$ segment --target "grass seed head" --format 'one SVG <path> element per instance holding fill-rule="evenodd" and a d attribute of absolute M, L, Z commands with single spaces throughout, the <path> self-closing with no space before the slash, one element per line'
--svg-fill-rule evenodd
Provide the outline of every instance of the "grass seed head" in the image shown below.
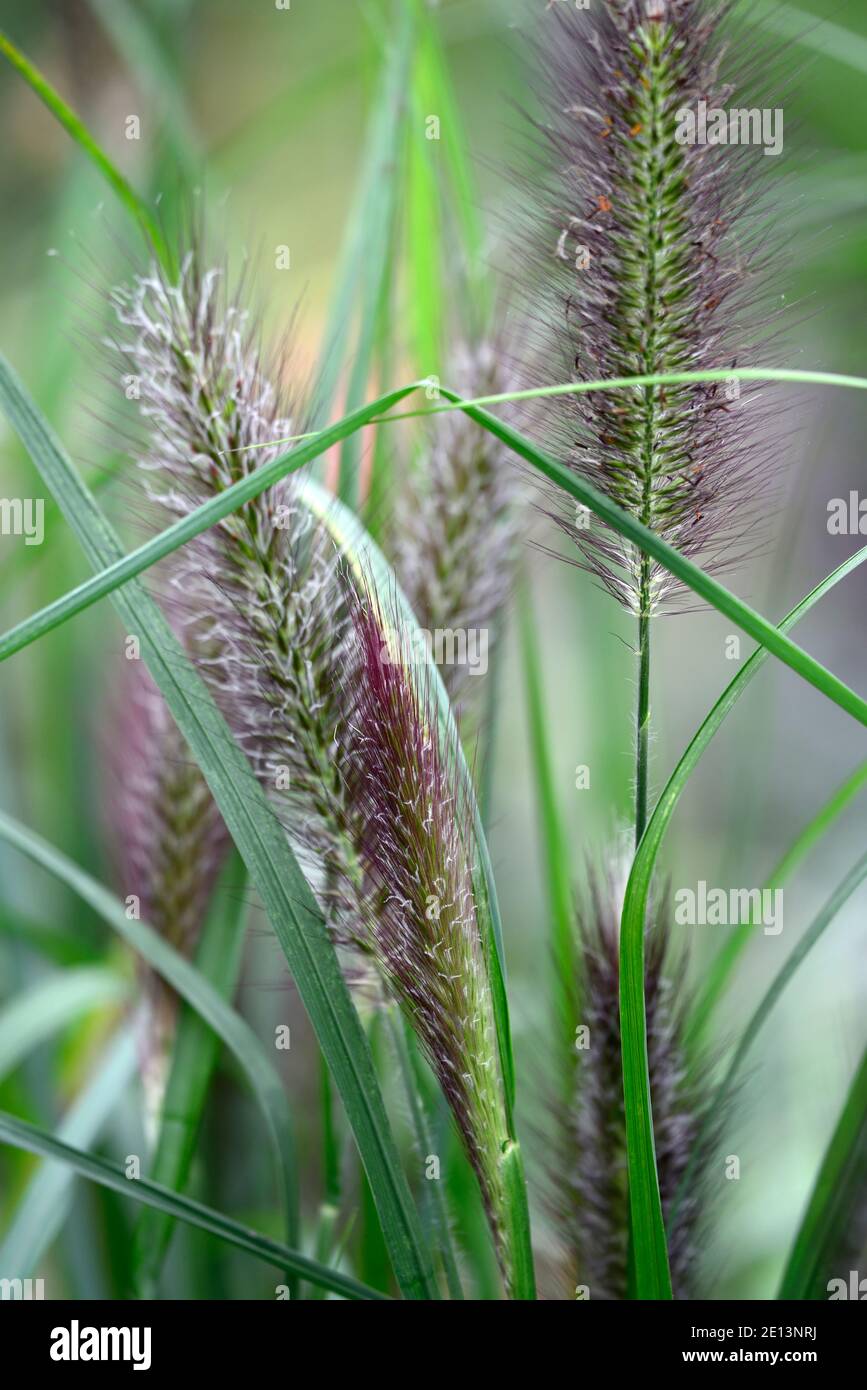
<path fill-rule="evenodd" d="M 720 69 L 731 61 L 719 31 L 727 6 L 679 0 L 648 6 L 644 0 L 602 0 L 585 11 L 561 4 L 546 12 L 540 54 L 549 122 L 541 131 L 552 157 L 549 183 L 533 200 L 546 208 L 539 246 L 541 297 L 533 308 L 534 384 L 773 364 L 767 325 L 775 316 L 765 275 L 774 242 L 766 202 L 771 161 L 756 146 L 681 143 L 677 135 L 682 111 L 740 105 L 737 82 L 726 85 Z M 641 387 L 555 398 L 535 415 L 546 442 L 573 470 L 684 554 L 720 571 L 729 570 L 757 548 L 768 508 L 767 483 L 777 461 L 777 446 L 760 388 L 734 381 Z M 645 613 L 684 596 L 679 581 L 579 508 L 551 499 L 551 515 L 579 548 L 582 562 L 626 608 Z M 743 84 L 752 87 L 754 53 L 740 54 Z"/>

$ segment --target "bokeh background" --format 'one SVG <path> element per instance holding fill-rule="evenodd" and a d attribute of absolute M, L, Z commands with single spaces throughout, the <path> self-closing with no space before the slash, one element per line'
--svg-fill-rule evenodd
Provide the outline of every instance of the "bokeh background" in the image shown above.
<path fill-rule="evenodd" d="M 270 332 L 284 330 L 297 309 L 294 358 L 300 382 L 314 371 L 344 245 L 387 33 L 382 5 L 335 0 L 292 0 L 291 7 L 209 0 L 2 0 L 2 26 L 49 76 L 138 189 L 171 205 L 192 188 L 214 242 L 237 265 L 249 253 Z M 0 66 L 0 344 L 87 476 L 101 476 L 114 454 L 103 416 L 100 349 L 108 289 L 128 272 L 131 233 L 96 172 L 9 66 Z M 861 2 L 737 6 L 737 43 L 772 39 L 792 77 L 778 177 L 787 251 L 778 271 L 779 299 L 789 307 L 790 365 L 863 375 L 867 277 L 867 12 Z M 769 1298 L 864 1039 L 867 943 L 863 889 L 837 918 L 767 1024 L 725 1141 L 742 1162 L 740 1182 L 721 1182 L 706 1260 L 714 1296 Z M 867 741 L 856 723 L 771 661 L 706 754 L 678 812 L 664 857 L 675 884 L 758 885 L 820 805 L 867 754 Z M 0 804 L 104 880 L 113 876 L 105 823 L 104 708 L 118 672 L 123 634 L 104 603 L 0 667 Z M 630 624 L 586 576 L 528 544 L 558 795 L 567 821 L 576 882 L 618 835 L 629 808 L 634 665 Z M 534 1171 L 545 1164 L 545 1122 L 532 1103 L 548 1065 L 547 916 L 520 661 L 512 622 L 504 638 L 490 838 L 503 911 L 520 1076 Z M 771 387 L 786 407 L 771 547 L 733 581 L 739 593 L 776 620 L 858 545 L 859 538 L 828 535 L 827 502 L 864 487 L 867 398 L 854 391 Z M 509 172 L 529 158 L 515 101 L 532 107 L 527 45 L 545 0 L 442 0 L 437 19 L 470 148 L 492 282 L 507 296 L 515 188 Z M 60 963 L 124 960 L 98 920 L 49 878 L 0 844 L 0 1009 Z M 704 610 L 655 623 L 653 775 L 656 790 L 736 667 L 726 656 L 727 620 Z M 867 806 L 857 799 L 786 890 L 784 934 L 756 939 L 719 1016 L 719 1046 L 731 1039 L 813 915 L 864 847 Z M 207 1160 L 197 1177 L 207 1201 L 267 1225 L 268 1178 L 256 1111 L 227 1066 L 208 1110 Z M 308 1032 L 279 953 L 259 919 L 248 952 L 239 1007 L 263 1031 L 291 1018 L 294 1044 L 284 1063 L 301 1138 L 312 1156 L 304 1200 L 316 1202 L 317 1075 Z M 55 1294 L 104 1297 L 124 1286 L 125 1203 L 78 1183 L 71 1215 L 46 1256 Z M 54 1128 L 81 1088 L 112 1019 L 100 1009 L 0 1077 L 0 1106 Z M 5 628 L 83 579 L 87 566 L 54 510 L 40 549 L 0 537 L 0 620 Z M 855 689 L 867 690 L 866 575 L 859 570 L 798 628 L 797 639 Z M 261 1297 L 268 1277 L 202 1237 L 186 1234 L 175 1242 L 171 1280 L 183 1292 L 185 1260 L 211 1296 Z M 100 1125 L 100 1147 L 117 1158 L 140 1144 L 140 1101 L 132 1084 Z M 30 464 L 0 419 L 0 492 L 5 496 L 39 495 Z M 0 1150 L 0 1235 L 34 1169 L 31 1161 Z M 101 494 L 130 545 L 143 531 L 122 468 Z M 394 381 L 413 371 L 407 302 L 394 303 Z M 726 929 L 694 929 L 691 971 L 699 976 Z M 396 458 L 411 452 L 410 425 L 393 428 Z M 272 247 L 291 246 L 291 271 L 275 273 Z M 528 509 L 527 535 L 559 545 Z M 591 789 L 575 790 L 576 765 L 590 765 Z M 141 140 L 124 138 L 128 115 L 140 116 Z M 51 938 L 54 957 L 33 944 Z"/>

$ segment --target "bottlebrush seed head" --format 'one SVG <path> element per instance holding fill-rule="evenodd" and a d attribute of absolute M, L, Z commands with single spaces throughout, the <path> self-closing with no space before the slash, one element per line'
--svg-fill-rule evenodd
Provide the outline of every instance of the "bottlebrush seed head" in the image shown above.
<path fill-rule="evenodd" d="M 579 1034 L 574 1056 L 574 1105 L 567 1115 L 558 1107 L 560 1136 L 556 1170 L 549 1175 L 555 1214 L 577 1281 L 588 1286 L 591 1299 L 623 1300 L 628 1297 L 628 1196 L 619 999 L 619 937 L 623 876 L 611 865 L 604 875 L 591 871 L 587 896 L 578 919 L 581 968 L 576 990 L 581 1024 L 588 1032 Z M 651 911 L 648 925 L 645 982 L 650 1080 L 656 1153 L 664 1215 L 669 1219 L 678 1195 L 676 1214 L 667 1238 L 675 1297 L 694 1296 L 699 1253 L 700 1183 L 684 1196 L 678 1189 L 699 1134 L 705 1160 L 710 1156 L 717 1131 L 715 1124 L 705 1129 L 700 1083 L 694 1068 L 688 1071 L 683 1041 L 685 956 L 673 957 L 669 941 L 670 905 L 665 897 Z M 703 1160 L 697 1171 L 707 1171 Z"/>
<path fill-rule="evenodd" d="M 140 916 L 184 956 L 193 956 L 219 870 L 229 846 L 229 837 L 204 778 L 193 760 L 157 687 L 141 661 L 129 661 L 112 704 L 107 760 L 110 772 L 110 836 L 118 869 L 118 880 L 124 898 L 137 897 Z M 149 1129 L 154 1127 L 162 1102 L 177 1010 L 175 993 L 154 971 L 141 967 L 144 1001 L 140 1024 L 140 1061 Z"/>
<path fill-rule="evenodd" d="M 334 547 L 324 530 L 298 502 L 291 477 L 262 493 L 183 549 L 174 578 L 174 600 L 195 631 L 199 663 L 229 721 L 314 877 L 335 938 L 343 946 L 354 945 L 359 876 L 352 844 L 351 813 L 345 800 L 344 741 L 344 689 L 351 685 L 353 651 Z M 294 433 L 290 410 L 270 382 L 283 374 L 262 358 L 256 322 L 227 291 L 223 273 L 203 270 L 198 252 L 184 257 L 178 284 L 170 284 L 156 268 L 113 296 L 124 337 L 116 346 L 125 370 L 140 380 L 141 414 L 149 428 L 140 461 L 150 496 L 175 515 L 183 515 L 288 449 L 281 441 Z"/>
<path fill-rule="evenodd" d="M 414 477 L 400 492 L 393 531 L 393 559 L 398 578 L 420 625 L 432 634 L 449 631 L 490 633 L 509 595 L 519 534 L 521 483 L 507 451 L 497 440 L 459 411 L 442 416 L 433 423 L 428 451 Z M 499 344 L 488 342 L 461 347 L 455 355 L 454 388 L 467 398 L 505 392 L 508 388 Z M 466 691 L 469 664 L 440 664 L 440 673 L 452 700 Z"/>
<path fill-rule="evenodd" d="M 181 552 L 174 588 L 195 637 L 196 656 L 295 844 L 303 847 L 310 876 L 353 984 L 392 994 L 409 1017 L 445 1093 L 479 1182 L 507 1280 L 510 1258 L 503 1216 L 507 1203 L 499 1157 L 509 1135 L 480 905 L 473 890 L 474 850 L 470 809 L 449 757 L 440 747 L 437 720 L 426 694 L 419 694 L 403 661 L 385 661 L 388 639 L 400 631 L 344 570 L 326 531 L 298 501 L 291 478 L 235 512 Z M 141 380 L 142 412 L 151 427 L 143 458 L 152 497 L 181 515 L 286 448 L 276 443 L 252 453 L 241 448 L 294 432 L 268 385 L 244 314 L 221 296 L 217 275 L 201 273 L 195 256 L 186 258 L 177 287 L 153 272 L 116 297 L 120 321 L 128 331 L 121 346 L 125 363 Z"/>
<path fill-rule="evenodd" d="M 398 619 L 387 621 L 372 597 L 353 594 L 353 624 L 360 651 L 360 673 L 351 730 L 353 753 L 352 801 L 359 819 L 360 855 L 364 868 L 364 924 L 373 950 L 393 996 L 404 1009 L 448 1101 L 470 1161 L 476 1173 L 506 1279 L 511 1264 L 503 1216 L 506 1202 L 499 1159 L 509 1138 L 504 1082 L 500 1067 L 487 949 L 487 908 L 475 889 L 475 846 L 472 812 L 452 755 L 441 745 L 434 699 L 425 677 L 406 664 L 413 654 Z"/>
<path fill-rule="evenodd" d="M 585 10 L 559 4 L 545 12 L 541 59 L 550 124 L 542 130 L 555 164 L 541 198 L 545 206 L 540 304 L 533 308 L 537 360 L 531 371 L 538 384 L 771 364 L 767 349 L 755 360 L 771 312 L 763 274 L 769 259 L 767 210 L 763 206 L 769 162 L 757 147 L 679 142 L 677 135 L 683 111 L 742 104 L 717 73 L 725 54 L 719 30 L 728 7 L 699 0 L 600 0 Z M 549 447 L 574 470 L 684 554 L 722 571 L 733 567 L 756 547 L 760 533 L 759 502 L 776 453 L 758 388 L 730 382 L 645 387 L 554 398 L 536 415 Z M 626 607 L 643 614 L 684 595 L 678 580 L 581 509 L 559 503 L 551 515 L 578 546 L 584 563 Z"/>

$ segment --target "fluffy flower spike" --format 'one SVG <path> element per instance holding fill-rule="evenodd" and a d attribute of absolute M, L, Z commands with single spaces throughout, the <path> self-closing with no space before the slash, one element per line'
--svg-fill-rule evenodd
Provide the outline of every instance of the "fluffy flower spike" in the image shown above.
<path fill-rule="evenodd" d="M 365 929 L 390 991 L 406 1012 L 450 1106 L 470 1162 L 476 1172 L 506 1278 L 511 1267 L 501 1157 L 510 1138 L 504 1082 L 500 1066 L 487 947 L 490 938 L 487 908 L 474 887 L 475 847 L 472 810 L 452 753 L 442 747 L 434 699 L 426 678 L 407 663 L 418 657 L 397 620 L 387 622 L 374 599 L 353 595 L 354 626 L 360 649 L 360 678 L 351 732 L 354 755 L 352 801 L 359 818 Z"/>
<path fill-rule="evenodd" d="M 512 1262 L 506 1182 L 516 1169 L 509 1133 L 486 953 L 487 930 L 475 892 L 471 809 L 449 753 L 441 747 L 436 718 L 406 663 L 418 657 L 400 635 L 396 662 L 385 661 L 389 637 L 402 632 L 345 572 L 326 530 L 300 503 L 291 477 L 228 517 L 181 552 L 175 583 L 200 666 L 282 818 L 322 904 L 353 983 L 393 996 L 406 1012 L 449 1103 L 480 1186 L 507 1283 Z M 182 515 L 283 450 L 272 440 L 294 433 L 286 411 L 267 382 L 251 325 L 212 273 L 202 274 L 197 257 L 187 257 L 176 286 L 154 271 L 114 297 L 124 333 L 121 361 L 141 380 L 141 409 L 150 431 L 141 459 L 152 498 Z"/>
<path fill-rule="evenodd" d="M 551 125 L 543 131 L 556 161 L 548 189 L 543 248 L 543 307 L 536 310 L 540 385 L 555 380 L 589 380 L 750 366 L 771 312 L 762 274 L 768 259 L 768 220 L 761 196 L 773 161 L 754 145 L 688 143 L 684 112 L 737 105 L 736 90 L 718 75 L 724 49 L 719 28 L 729 6 L 692 0 L 601 0 L 585 10 L 557 4 L 546 13 L 542 60 Z M 570 467 L 684 554 L 723 571 L 735 565 L 757 546 L 761 495 L 775 456 L 759 388 L 730 382 L 681 384 L 562 397 L 545 415 L 548 443 Z M 583 553 L 583 561 L 622 604 L 644 616 L 683 594 L 676 579 L 582 511 L 557 509 L 554 517 Z M 760 361 L 770 362 L 765 341 Z"/>
<path fill-rule="evenodd" d="M 195 950 L 219 869 L 230 844 L 229 837 L 204 778 L 194 762 L 161 695 L 142 661 L 127 662 L 111 715 L 107 760 L 111 775 L 109 835 L 115 850 L 119 882 L 124 898 L 137 897 L 141 917 L 188 959 Z M 154 1134 L 165 1088 L 177 1010 L 177 997 L 156 973 L 143 967 L 144 1004 L 139 1025 L 139 1047 L 148 1131 Z"/>
<path fill-rule="evenodd" d="M 610 866 L 604 875 L 590 871 L 587 894 L 578 916 L 578 943 L 581 965 L 575 991 L 580 1025 L 573 1057 L 574 1101 L 567 1114 L 557 1105 L 560 1138 L 549 1186 L 560 1236 L 571 1263 L 570 1278 L 588 1287 L 591 1299 L 622 1300 L 628 1298 L 628 1197 L 619 1000 L 619 929 L 624 879 L 619 867 Z M 683 986 L 686 957 L 670 948 L 670 904 L 665 897 L 652 908 L 648 923 L 645 985 L 650 1078 L 657 1162 L 664 1215 L 675 1218 L 668 1234 L 672 1281 L 676 1297 L 695 1297 L 700 1257 L 701 1176 L 688 1194 L 678 1190 L 697 1141 L 701 1146 L 698 1174 L 706 1174 L 718 1131 L 718 1118 L 708 1125 L 702 1099 L 702 1063 L 688 1065 L 683 1039 L 686 1004 Z"/>
<path fill-rule="evenodd" d="M 400 493 L 395 516 L 393 551 L 395 569 L 420 625 L 433 635 L 458 632 L 489 644 L 498 618 L 509 597 L 519 534 L 521 483 L 505 447 L 459 411 L 434 421 L 429 446 L 414 476 Z M 455 388 L 467 398 L 500 393 L 508 390 L 500 345 L 493 340 L 458 350 L 454 368 Z M 467 661 L 440 663 L 442 679 L 453 701 L 466 693 L 471 667 Z"/>

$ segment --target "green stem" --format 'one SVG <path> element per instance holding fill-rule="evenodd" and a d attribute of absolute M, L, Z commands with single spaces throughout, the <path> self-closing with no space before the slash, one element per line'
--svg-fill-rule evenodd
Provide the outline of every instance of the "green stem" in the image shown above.
<path fill-rule="evenodd" d="M 635 844 L 637 848 L 644 832 L 647 820 L 648 796 L 648 765 L 650 718 L 650 617 L 645 610 L 639 616 L 639 640 L 638 649 L 639 671 L 636 729 L 635 825 Z M 642 601 L 646 599 L 647 591 L 645 585 L 644 576 L 649 567 L 645 556 L 642 562 Z"/>
<path fill-rule="evenodd" d="M 562 1102 L 568 1106 L 572 1104 L 575 1026 L 578 1021 L 578 964 L 575 940 L 574 908 L 568 838 L 557 795 L 543 689 L 543 673 L 531 594 L 526 578 L 519 588 L 519 623 L 533 774 L 536 786 L 537 812 L 541 845 L 544 856 L 550 930 L 549 949 L 552 962 L 554 1019 L 558 1039 L 557 1060 Z"/>
<path fill-rule="evenodd" d="M 414 1036 L 408 1024 L 390 1010 L 387 1016 L 390 1036 L 398 1061 L 412 1119 L 418 1153 L 423 1163 L 434 1150 L 434 1143 L 425 1110 L 422 1074 Z M 452 1241 L 447 1207 L 439 1179 L 433 1179 L 430 1185 L 430 1208 L 434 1240 L 441 1259 L 451 1300 L 463 1300 L 464 1296 Z"/>
<path fill-rule="evenodd" d="M 779 1290 L 778 1299 L 816 1300 L 827 1298 L 827 1276 L 844 1272 L 834 1268 L 835 1258 L 852 1240 L 854 1219 L 861 1206 L 867 1171 L 867 1053 L 866 1049 L 848 1091 L 845 1104 L 817 1175 L 814 1187 L 794 1243 Z"/>
<path fill-rule="evenodd" d="M 645 995 L 645 933 L 643 920 L 634 934 L 620 933 L 620 1006 L 629 1201 L 629 1298 L 671 1299 L 672 1291 L 660 1195 L 653 1123 Z M 641 339 L 645 374 L 669 364 L 664 341 L 665 297 L 660 257 L 672 230 L 663 206 L 662 184 L 665 160 L 667 102 L 663 91 L 665 60 L 663 56 L 666 28 L 653 25 L 648 28 L 644 84 L 647 91 L 642 117 L 647 122 L 648 144 L 638 185 L 644 189 L 642 307 Z M 639 670 L 636 722 L 635 845 L 637 851 L 647 823 L 650 704 L 650 655 L 651 561 L 648 552 L 642 550 L 639 568 L 638 597 L 638 648 Z M 660 474 L 659 438 L 666 425 L 659 387 L 643 387 L 643 424 L 641 445 L 642 485 L 639 519 L 650 531 L 654 529 L 654 483 Z M 642 1192 L 649 1189 L 651 1202 L 642 1201 Z M 641 1104 L 636 1093 L 636 1083 L 640 1086 Z"/>
<path fill-rule="evenodd" d="M 520 1145 L 517 1140 L 513 1139 L 506 1144 L 500 1161 L 505 1195 L 505 1217 L 508 1245 L 511 1256 L 511 1297 L 516 1300 L 531 1301 L 536 1299 L 535 1274 L 532 1250 L 525 1174 Z"/>
<path fill-rule="evenodd" d="M 320 1053 L 320 1101 L 322 1125 L 323 1169 L 323 1196 L 319 1207 L 315 1245 L 315 1258 L 319 1263 L 327 1264 L 334 1248 L 334 1238 L 340 1213 L 341 1187 L 340 1155 L 334 1115 L 333 1091 L 329 1069 L 324 1058 Z M 320 1286 L 313 1286 L 309 1295 L 311 1300 L 322 1300 L 325 1296 L 325 1290 Z"/>

